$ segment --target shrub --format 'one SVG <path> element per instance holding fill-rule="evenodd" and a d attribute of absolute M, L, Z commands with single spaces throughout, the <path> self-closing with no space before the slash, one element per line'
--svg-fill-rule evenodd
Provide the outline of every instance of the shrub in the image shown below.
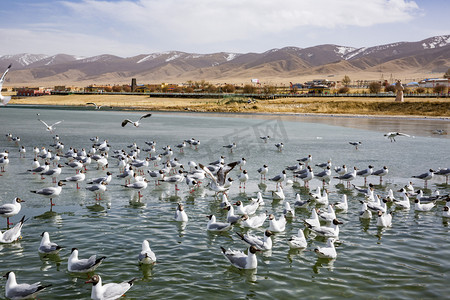
<path fill-rule="evenodd" d="M 246 84 L 243 88 L 243 93 L 249 94 L 257 92 L 256 91 L 256 87 L 252 85 L 248 84 Z"/>
<path fill-rule="evenodd" d="M 436 85 L 433 89 L 433 92 L 436 93 L 442 94 L 443 93 L 447 93 L 447 86 L 443 85 L 438 85 L 440 84 Z"/>
<path fill-rule="evenodd" d="M 386 91 L 384 92 L 394 92 L 395 94 L 396 90 L 394 85 L 389 85 L 387 86 L 386 86 L 384 90 Z"/>
<path fill-rule="evenodd" d="M 227 84 L 222 87 L 222 92 L 229 93 L 233 93 L 235 91 L 235 87 L 234 86 L 230 84 Z"/>
<path fill-rule="evenodd" d="M 350 89 L 347 87 L 341 87 L 340 89 L 339 87 L 338 93 L 340 94 L 344 94 L 349 93 Z"/>
<path fill-rule="evenodd" d="M 369 85 L 369 92 L 372 93 L 379 93 L 381 90 L 381 84 L 378 82 L 371 82 Z"/>
<path fill-rule="evenodd" d="M 425 93 L 425 88 L 421 87 L 417 87 L 415 90 L 415 92 L 420 94 Z"/>

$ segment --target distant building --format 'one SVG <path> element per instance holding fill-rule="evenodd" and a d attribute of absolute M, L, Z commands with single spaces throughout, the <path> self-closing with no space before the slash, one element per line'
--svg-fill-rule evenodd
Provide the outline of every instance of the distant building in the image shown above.
<path fill-rule="evenodd" d="M 42 87 L 38 87 L 34 88 L 25 87 L 23 88 L 19 88 L 18 87 L 16 96 L 25 96 L 23 97 L 30 96 L 37 96 L 50 95 L 51 93 L 51 89 L 46 89 Z"/>
<path fill-rule="evenodd" d="M 310 94 L 330 94 L 331 92 L 330 88 L 326 85 L 317 85 L 309 87 L 308 92 Z"/>
<path fill-rule="evenodd" d="M 426 79 L 419 81 L 418 85 L 420 86 L 418 87 L 428 88 L 432 88 L 436 86 L 437 85 L 443 85 L 448 87 L 450 86 L 449 81 L 449 79 L 443 78 L 429 78 L 431 79 Z"/>

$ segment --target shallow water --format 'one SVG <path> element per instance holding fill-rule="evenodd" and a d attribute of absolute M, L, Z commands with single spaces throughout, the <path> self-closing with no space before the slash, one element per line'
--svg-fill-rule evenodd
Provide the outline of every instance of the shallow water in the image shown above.
<path fill-rule="evenodd" d="M 97 203 L 92 193 L 82 188 L 78 191 L 70 182 L 63 190 L 51 212 L 48 199 L 29 192 L 52 184 L 50 179 L 43 180 L 27 172 L 32 162 L 32 146 L 47 147 L 53 142 L 52 137 L 37 120 L 36 113 L 48 123 L 64 120 L 55 130 L 67 147 L 91 148 L 90 136 L 108 140 L 113 150 L 124 149 L 133 142 L 146 149 L 145 141 L 156 140 L 159 152 L 163 145 L 175 145 L 194 136 L 202 142 L 198 150 L 188 148 L 183 155 L 176 150 L 174 155 L 186 165 L 189 160 L 208 163 L 224 155 L 228 163 L 245 157 L 250 178 L 244 194 L 235 182 L 229 194 L 232 202 L 254 196 L 261 187 L 266 204 L 261 210 L 280 216 L 284 203 L 270 199 L 276 184 L 269 181 L 262 187 L 256 170 L 264 164 L 269 165 L 269 177 L 275 176 L 285 167 L 310 154 L 316 164 L 331 159 L 333 164 L 365 169 L 370 163 L 377 169 L 388 165 L 390 173 L 376 189 L 380 195 L 386 195 L 389 188 L 395 191 L 410 181 L 419 189 L 424 183 L 411 177 L 430 169 L 450 167 L 449 137 L 430 134 L 433 129 L 450 129 L 448 120 L 381 119 L 314 117 L 235 116 L 210 114 L 155 113 L 138 128 L 119 126 L 124 118 L 136 119 L 142 114 L 133 112 L 59 110 L 55 109 L 21 109 L 12 107 L 0 108 L 0 150 L 10 150 L 10 163 L 0 179 L 0 201 L 5 204 L 17 196 L 26 200 L 20 213 L 11 220 L 16 223 L 24 214 L 28 217 L 19 242 L 0 246 L 0 262 L 2 273 L 13 270 L 19 282 L 53 284 L 39 296 L 43 299 L 72 299 L 89 298 L 91 286 L 83 283 L 88 276 L 67 273 L 67 261 L 71 247 L 78 247 L 82 258 L 95 254 L 108 257 L 94 273 L 101 274 L 104 284 L 139 278 L 124 299 L 227 299 L 306 298 L 437 298 L 448 291 L 449 271 L 449 220 L 441 218 L 442 204 L 428 213 L 415 213 L 413 207 L 408 211 L 394 211 L 393 228 L 377 229 L 375 218 L 367 222 L 359 221 L 358 212 L 363 196 L 345 188 L 334 178 L 329 185 L 330 202 L 339 201 L 345 192 L 349 198 L 349 213 L 337 215 L 341 222 L 337 260 L 318 259 L 312 251 L 316 245 L 323 246 L 326 240 L 311 236 L 307 229 L 308 249 L 304 251 L 290 250 L 285 240 L 304 226 L 302 220 L 309 217 L 311 208 L 296 210 L 296 218 L 287 224 L 286 231 L 273 236 L 274 246 L 271 252 L 258 254 L 258 269 L 253 271 L 242 271 L 230 266 L 221 254 L 220 247 L 244 250 L 245 246 L 233 231 L 247 232 L 237 225 L 229 232 L 215 234 L 206 231 L 206 215 L 215 214 L 221 222 L 227 214 L 219 208 L 220 201 L 205 187 L 191 195 L 184 183 L 176 196 L 172 185 L 154 188 L 153 183 L 145 190 L 141 202 L 136 202 L 136 194 L 122 187 L 123 181 L 116 178 L 110 184 L 103 200 Z M 37 252 L 42 231 L 48 231 L 52 240 L 65 248 L 57 256 L 43 257 Z M 139 267 L 136 261 L 143 239 L 147 239 L 159 262 L 150 268 Z M 293 204 L 297 192 L 306 200 L 308 191 L 301 183 L 285 186 L 286 200 Z M 186 227 L 172 220 L 177 202 L 182 202 L 189 217 Z M 8 131 L 19 138 L 28 151 L 26 159 L 19 158 L 18 147 L 4 138 Z M 437 189 L 443 194 L 450 192 L 444 178 L 436 177 L 428 185 L 428 193 Z M 399 137 L 395 143 L 389 142 L 382 134 L 388 131 L 403 131 L 413 137 Z M 92 165 L 88 167 L 87 178 L 102 176 L 105 172 Z M 239 145 L 233 154 L 221 146 L 234 141 Z M 110 171 L 116 176 L 118 172 L 115 160 L 110 158 Z M 275 142 L 283 142 L 285 147 L 282 153 L 276 152 Z M 64 167 L 61 178 L 74 175 L 74 171 Z M 267 220 L 264 227 L 251 232 L 261 237 L 268 224 Z M 362 145 L 356 151 L 349 141 L 361 141 Z M 258 138 L 270 134 L 271 138 L 266 145 Z M 309 187 L 314 190 L 321 182 L 312 180 Z M 379 178 L 370 177 L 368 181 L 378 185 Z M 240 171 L 234 169 L 230 175 L 236 179 Z M 363 185 L 363 178 L 356 178 L 355 185 Z M 5 229 L 6 222 L 2 218 L 0 228 Z"/>

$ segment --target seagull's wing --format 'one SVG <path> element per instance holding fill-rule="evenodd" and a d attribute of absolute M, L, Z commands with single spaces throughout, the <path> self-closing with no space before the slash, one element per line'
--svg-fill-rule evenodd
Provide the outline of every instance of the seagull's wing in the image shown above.
<path fill-rule="evenodd" d="M 11 204 L 7 203 L 9 204 L 5 204 L 1 206 L 0 207 L 0 215 L 2 215 L 12 212 L 14 209 L 14 204 Z"/>
<path fill-rule="evenodd" d="M 97 109 L 97 105 L 95 103 L 91 102 L 85 104 L 88 105 L 94 105 Z"/>
<path fill-rule="evenodd" d="M 410 137 L 410 135 L 404 133 L 398 132 L 397 135 L 400 136 Z"/>
<path fill-rule="evenodd" d="M 1 102 L 0 105 L 5 106 L 6 106 L 11 99 L 11 96 L 2 96 Z M 2 84 L 0 81 L 0 91 L 2 87 Z"/>
<path fill-rule="evenodd" d="M 3 84 L 4 80 L 5 77 L 12 65 L 13 64 L 10 64 L 7 69 L 3 74 L 0 80 L 0 88 L 2 84 Z"/>
<path fill-rule="evenodd" d="M 152 114 L 150 113 L 145 115 L 144 115 L 140 117 L 138 121 L 139 121 L 144 118 L 150 117 Z"/>
<path fill-rule="evenodd" d="M 50 127 L 47 123 L 40 119 L 37 119 L 41 122 L 48 128 Z"/>
<path fill-rule="evenodd" d="M 62 122 L 64 121 L 62 120 L 57 122 L 56 122 L 50 126 L 52 127 L 61 123 Z"/>
<path fill-rule="evenodd" d="M 123 119 L 122 126 L 123 128 L 126 124 L 127 126 L 127 123 L 133 123 L 131 120 L 127 119 L 125 119 L 124 121 Z"/>
<path fill-rule="evenodd" d="M 216 178 L 211 172 L 208 168 L 201 164 L 199 164 L 200 168 L 205 171 L 206 176 L 207 174 L 217 185 L 217 180 Z"/>

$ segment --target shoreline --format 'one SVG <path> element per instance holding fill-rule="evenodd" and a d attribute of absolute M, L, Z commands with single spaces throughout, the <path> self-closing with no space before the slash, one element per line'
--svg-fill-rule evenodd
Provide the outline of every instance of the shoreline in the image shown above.
<path fill-rule="evenodd" d="M 252 112 L 246 112 L 240 111 L 236 112 L 224 111 L 202 111 L 174 109 L 167 110 L 167 109 L 152 109 L 140 107 L 124 106 L 116 107 L 100 110 L 102 111 L 144 111 L 168 114 L 172 113 L 181 114 L 199 114 L 236 116 L 240 117 L 245 116 L 274 116 L 297 117 L 307 117 L 330 118 L 349 118 L 353 119 L 362 118 L 384 120 L 394 119 L 413 120 L 425 120 L 446 121 L 450 122 L 450 117 L 446 116 L 432 116 L 410 115 L 362 114 L 341 113 L 343 114 L 332 113 L 328 114 L 324 113 L 313 113 L 281 112 L 266 112 L 262 111 Z M 17 108 L 23 108 L 27 109 L 34 108 L 62 109 L 63 110 L 73 110 L 96 111 L 95 109 L 86 106 L 65 104 L 34 104 L 28 103 L 26 104 L 10 104 L 6 107 Z"/>

